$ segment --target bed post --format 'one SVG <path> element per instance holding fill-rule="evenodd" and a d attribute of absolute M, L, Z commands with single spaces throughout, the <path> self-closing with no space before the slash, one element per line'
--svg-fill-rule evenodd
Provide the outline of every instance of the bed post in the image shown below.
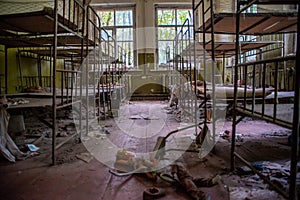
<path fill-rule="evenodd" d="M 52 131 L 52 164 L 55 165 L 56 163 L 56 68 L 57 50 L 57 41 L 58 23 L 58 0 L 55 0 L 54 4 L 54 32 L 53 51 L 53 80 L 52 78 L 53 84 L 53 90 L 52 109 L 52 120 L 53 124 Z"/>
<path fill-rule="evenodd" d="M 233 111 L 232 132 L 231 152 L 231 166 L 230 170 L 233 171 L 235 168 L 235 144 L 236 130 L 236 126 L 237 110 L 236 112 L 237 104 L 237 95 L 238 73 L 239 53 L 239 35 L 240 15 L 240 4 L 239 0 L 237 0 L 236 20 L 236 27 L 235 34 L 236 38 L 235 45 L 235 62 L 234 69 L 234 96 Z"/>
<path fill-rule="evenodd" d="M 290 199 L 292 200 L 297 199 L 297 184 L 296 186 L 298 167 L 297 167 L 299 152 L 298 154 L 299 148 L 299 127 L 300 123 L 299 121 L 300 97 L 299 99 L 300 93 L 300 67 L 299 69 L 300 61 L 300 51 L 299 53 L 300 45 L 300 37 L 299 32 L 300 28 L 300 24 L 299 20 L 300 20 L 299 14 L 300 8 L 299 9 L 300 4 L 298 2 L 298 11 L 297 32 L 297 36 L 296 61 L 295 68 L 296 72 L 296 76 L 294 84 L 294 92 L 295 90 L 294 99 L 294 105 L 293 122 L 292 143 L 291 159 L 290 174 L 289 198 Z"/>
<path fill-rule="evenodd" d="M 9 93 L 8 92 L 8 62 L 7 64 L 8 60 L 8 57 L 7 52 L 8 54 L 8 49 L 6 45 L 5 47 L 5 94 Z"/>

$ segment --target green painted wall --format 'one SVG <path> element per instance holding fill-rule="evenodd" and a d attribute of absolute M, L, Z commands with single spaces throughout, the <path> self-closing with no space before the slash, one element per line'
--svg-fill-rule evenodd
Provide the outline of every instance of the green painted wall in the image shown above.
<path fill-rule="evenodd" d="M 15 48 L 9 48 L 7 52 L 8 80 L 8 94 L 11 94 L 21 92 L 20 70 L 18 64 L 17 51 L 19 51 Z M 22 76 L 38 76 L 37 59 L 21 56 L 20 59 L 21 68 L 22 72 Z M 0 74 L 5 74 L 5 55 L 4 46 L 0 46 Z M 41 60 L 41 66 L 42 76 L 50 76 L 50 62 L 45 60 Z M 57 68 L 63 68 L 63 61 L 58 59 L 57 64 Z M 59 88 L 61 84 L 60 83 L 61 79 L 60 74 L 57 74 L 57 84 L 58 88 Z M 5 81 L 2 77 L 1 83 L 1 87 L 4 86 Z M 25 87 L 25 81 L 23 78 L 23 84 Z"/>

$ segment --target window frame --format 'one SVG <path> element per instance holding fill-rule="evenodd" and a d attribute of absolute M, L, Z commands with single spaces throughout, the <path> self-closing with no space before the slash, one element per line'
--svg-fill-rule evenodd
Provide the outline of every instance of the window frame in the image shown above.
<path fill-rule="evenodd" d="M 136 6 L 134 5 L 112 5 L 106 6 L 108 5 L 104 6 L 99 6 L 95 7 L 96 12 L 107 11 L 113 11 L 114 13 L 114 19 L 113 21 L 114 25 L 112 26 L 105 26 L 99 25 L 103 28 L 108 31 L 110 31 L 112 32 L 112 36 L 115 40 L 115 45 L 119 44 L 118 43 L 118 42 L 116 39 L 117 33 L 117 29 L 124 28 L 132 28 L 133 34 L 132 42 L 133 44 L 133 50 L 132 48 L 133 56 L 133 63 L 130 64 L 133 66 L 137 66 L 137 60 L 136 41 L 136 36 L 135 32 L 136 28 Z M 116 11 L 121 11 L 124 10 L 131 10 L 132 12 L 132 25 L 116 25 Z M 131 40 L 124 40 L 120 41 L 118 41 L 122 43 L 125 42 L 131 42 Z"/>
<path fill-rule="evenodd" d="M 169 5 L 163 4 L 155 4 L 155 40 L 156 44 L 155 53 L 155 63 L 160 64 L 162 64 L 158 61 L 160 60 L 159 55 L 159 44 L 158 46 L 159 41 L 169 42 L 173 44 L 170 48 L 173 49 L 174 44 L 174 40 L 175 38 L 171 40 L 159 40 L 158 29 L 161 28 L 170 28 L 175 27 L 175 36 L 177 35 L 179 31 L 182 26 L 182 24 L 178 24 L 177 14 L 178 10 L 190 10 L 192 18 L 192 6 L 188 4 Z M 158 25 L 158 11 L 161 10 L 175 10 L 175 24 L 169 25 Z M 192 26 L 193 21 L 192 20 L 190 25 Z M 172 60 L 173 55 L 170 55 L 170 56 Z"/>

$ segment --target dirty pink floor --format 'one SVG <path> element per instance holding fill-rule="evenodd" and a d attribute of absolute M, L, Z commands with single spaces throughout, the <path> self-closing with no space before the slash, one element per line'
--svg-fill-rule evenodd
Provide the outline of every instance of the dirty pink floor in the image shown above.
<path fill-rule="evenodd" d="M 58 151 L 61 162 L 55 166 L 51 166 L 50 147 L 46 153 L 11 164 L 2 158 L 0 161 L 0 199 L 11 199 L 15 200 L 24 199 L 41 199 L 45 200 L 50 199 L 62 199 L 66 200 L 71 199 L 89 199 L 94 200 L 127 199 L 138 200 L 143 199 L 143 191 L 149 187 L 155 186 L 164 190 L 165 196 L 159 199 L 165 200 L 182 199 L 191 199 L 183 190 L 159 179 L 155 181 L 149 180 L 144 175 L 139 174 L 123 177 L 118 177 L 109 173 L 109 168 L 101 163 L 97 159 L 93 159 L 88 163 L 75 158 L 76 153 L 87 152 L 83 144 L 72 141 L 66 144 Z M 277 138 L 265 137 L 253 143 L 249 141 L 259 135 L 263 134 L 270 129 L 272 133 L 283 129 L 273 125 L 262 122 L 252 121 L 248 123 L 244 123 L 238 128 L 238 132 L 245 135 L 244 144 L 237 147 L 241 154 L 249 157 L 250 161 L 264 159 L 279 160 L 288 159 L 289 151 L 289 147 L 281 145 L 279 149 L 276 144 L 286 138 L 286 136 Z M 230 142 L 221 139 L 217 144 L 215 148 L 215 153 L 210 153 L 203 159 L 199 159 L 196 153 L 185 153 L 178 159 L 186 165 L 193 176 L 210 177 L 216 174 L 229 174 L 230 160 Z M 178 122 L 168 115 L 164 126 L 159 133 L 147 138 L 142 138 L 134 139 L 119 132 L 110 131 L 109 137 L 117 144 L 132 151 L 142 152 L 152 150 L 155 144 L 157 136 L 166 134 L 178 126 Z M 200 188 L 204 191 L 210 194 L 213 200 L 224 200 L 229 199 L 228 185 L 222 181 L 218 185 L 208 188 Z M 136 109 L 130 114 L 134 115 L 142 112 L 145 107 L 145 103 L 139 102 L 134 102 Z M 225 122 L 224 129 L 231 129 L 231 122 Z M 147 121 L 133 121 L 141 126 Z M 163 104 L 163 102 L 155 102 L 158 104 Z M 112 126 L 110 130 L 115 129 Z"/>

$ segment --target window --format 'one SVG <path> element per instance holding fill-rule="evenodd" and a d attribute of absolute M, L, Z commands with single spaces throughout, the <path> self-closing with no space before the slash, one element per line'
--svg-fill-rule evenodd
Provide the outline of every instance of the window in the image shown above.
<path fill-rule="evenodd" d="M 103 27 L 106 31 L 108 33 L 114 38 L 115 38 L 115 45 L 117 45 L 123 49 L 126 53 L 126 65 L 128 66 L 132 66 L 135 64 L 134 57 L 137 57 L 133 54 L 135 53 L 134 48 L 135 44 L 134 29 L 134 15 L 135 15 L 133 7 L 120 8 L 122 7 L 118 8 L 109 8 L 101 10 L 98 11 L 98 15 L 100 16 L 101 22 L 101 27 Z"/>
<path fill-rule="evenodd" d="M 157 29 L 156 33 L 157 39 L 156 38 L 157 44 L 157 55 L 156 53 L 158 63 L 165 63 L 167 62 L 166 55 L 166 51 L 169 45 L 170 49 L 171 60 L 173 56 L 173 42 L 176 36 L 180 31 L 182 26 L 186 20 L 187 19 L 189 19 L 189 23 L 184 24 L 187 28 L 189 24 L 191 29 L 190 36 L 193 36 L 192 27 L 193 20 L 192 17 L 192 10 L 187 6 L 178 6 L 173 8 L 156 5 L 156 25 Z"/>
<path fill-rule="evenodd" d="M 246 11 L 246 13 L 257 13 L 257 4 L 254 4 L 250 6 Z"/>
<path fill-rule="evenodd" d="M 245 59 L 246 63 L 248 61 L 255 61 L 256 59 L 257 54 L 257 50 L 251 50 L 245 53 Z M 257 13 L 257 4 L 254 4 L 252 5 L 243 12 L 245 13 Z M 245 41 L 249 41 L 253 42 L 257 41 L 257 37 L 256 36 L 246 35 L 245 37 L 244 35 Z"/>

